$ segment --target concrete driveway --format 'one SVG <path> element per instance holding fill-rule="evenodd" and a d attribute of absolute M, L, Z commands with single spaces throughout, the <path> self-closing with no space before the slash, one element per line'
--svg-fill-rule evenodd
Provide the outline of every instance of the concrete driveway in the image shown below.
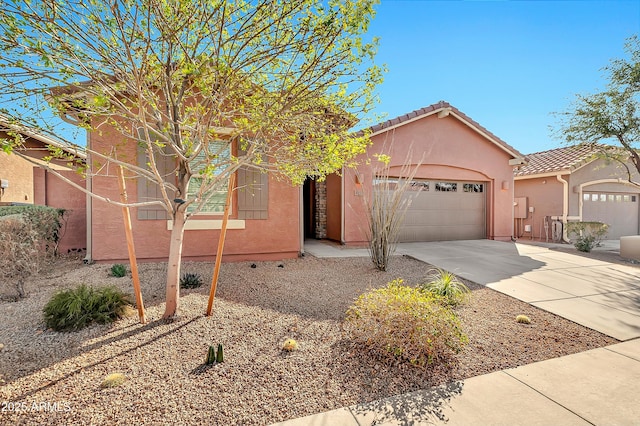
<path fill-rule="evenodd" d="M 640 337 L 640 267 L 617 264 L 553 250 L 542 246 L 485 240 L 420 243 L 403 243 L 398 245 L 397 253 L 410 256 L 506 294 L 622 341 Z"/>

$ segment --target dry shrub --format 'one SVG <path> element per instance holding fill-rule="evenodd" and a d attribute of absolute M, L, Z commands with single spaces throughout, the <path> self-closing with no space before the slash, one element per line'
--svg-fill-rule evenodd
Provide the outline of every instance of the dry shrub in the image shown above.
<path fill-rule="evenodd" d="M 27 206 L 18 215 L 0 218 L 0 284 L 0 297 L 18 299 L 26 296 L 24 281 L 31 275 L 36 274 L 55 256 L 63 212 L 62 210 L 39 206 Z"/>
<path fill-rule="evenodd" d="M 25 297 L 24 282 L 27 277 L 37 273 L 47 260 L 47 252 L 43 248 L 42 240 L 37 232 L 31 224 L 20 219 L 9 218 L 0 221 L 0 277 L 2 277 L 3 284 L 0 290 L 2 296 L 15 299 Z"/>
<path fill-rule="evenodd" d="M 444 304 L 437 295 L 404 285 L 400 278 L 389 283 L 387 287 L 370 291 L 360 296 L 347 312 L 344 324 L 344 328 L 353 341 L 384 359 L 392 361 L 399 359 L 418 366 L 422 366 L 447 359 L 452 355 L 459 352 L 467 341 L 466 335 L 462 332 L 459 319 L 453 311 Z"/>

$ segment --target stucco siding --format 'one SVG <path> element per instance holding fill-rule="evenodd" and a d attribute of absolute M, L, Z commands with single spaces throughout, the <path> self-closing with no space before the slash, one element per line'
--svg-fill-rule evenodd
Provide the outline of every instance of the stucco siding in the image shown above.
<path fill-rule="evenodd" d="M 355 172 L 350 170 L 345 173 L 345 238 L 349 244 L 363 244 L 367 239 L 363 231 L 366 224 L 364 198 L 370 194 L 372 181 L 383 165 L 374 158 L 375 153 L 387 154 L 391 156 L 390 175 L 397 175 L 403 164 L 407 163 L 418 167 L 415 178 L 478 182 L 486 182 L 486 237 L 492 239 L 511 239 L 512 229 L 513 171 L 509 163 L 511 155 L 453 116 L 439 118 L 434 114 L 372 137 L 373 145 L 368 149 L 369 165 L 366 156 L 361 157 L 358 172 L 363 183 L 363 191 L 355 191 Z"/>
<path fill-rule="evenodd" d="M 227 229 L 223 260 L 242 260 L 283 259 L 297 256 L 300 251 L 299 195 L 300 190 L 286 182 L 269 177 L 268 210 L 268 219 L 244 219 L 244 229 Z M 93 239 L 92 254 L 93 260 L 106 262 L 127 261 L 127 249 L 121 208 L 96 199 L 93 203 Z M 135 207 L 131 211 L 134 240 L 137 257 L 141 260 L 166 260 L 168 255 L 170 232 L 167 228 L 167 220 L 138 220 Z M 220 230 L 186 230 L 184 236 L 183 259 L 209 260 L 215 257 L 220 234 Z M 92 132 L 90 142 L 93 149 L 105 151 L 116 145 L 120 158 L 136 159 L 136 143 L 117 143 L 122 138 L 106 129 L 102 133 Z M 119 193 L 115 167 L 102 164 L 99 175 L 93 178 L 93 188 L 97 194 L 112 199 L 119 200 Z M 126 179 L 127 191 L 130 202 L 137 199 L 137 185 L 135 179 Z M 210 216 L 197 215 L 189 221 L 221 219 L 222 215 Z M 237 198 L 234 194 L 234 205 L 230 219 L 237 219 Z"/>
<path fill-rule="evenodd" d="M 9 185 L 3 192 L 0 198 L 0 202 L 16 202 L 33 204 L 34 197 L 33 164 L 15 154 L 10 154 L 0 151 L 0 179 L 7 180 Z"/>

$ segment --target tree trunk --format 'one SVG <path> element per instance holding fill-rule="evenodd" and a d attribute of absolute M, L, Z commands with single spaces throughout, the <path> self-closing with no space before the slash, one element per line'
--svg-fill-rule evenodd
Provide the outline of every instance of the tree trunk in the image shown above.
<path fill-rule="evenodd" d="M 183 206 L 179 206 L 175 214 L 173 222 L 173 228 L 171 234 L 170 246 L 167 275 L 166 290 L 166 305 L 163 319 L 167 319 L 174 318 L 177 314 L 179 302 L 179 285 L 184 231 L 185 225 L 185 215 L 183 210 Z"/>

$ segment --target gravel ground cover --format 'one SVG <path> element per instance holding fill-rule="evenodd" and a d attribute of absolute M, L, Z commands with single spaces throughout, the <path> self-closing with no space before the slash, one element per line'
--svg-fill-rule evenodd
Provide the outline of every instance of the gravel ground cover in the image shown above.
<path fill-rule="evenodd" d="M 469 303 L 457 309 L 470 342 L 448 365 L 435 365 L 423 370 L 409 365 L 386 365 L 355 348 L 343 334 L 340 324 L 347 308 L 358 295 L 401 276 L 409 285 L 420 283 L 431 266 L 410 258 L 395 257 L 388 272 L 376 271 L 368 258 L 318 259 L 310 256 L 285 262 L 223 263 L 212 317 L 204 317 L 213 263 L 185 263 L 182 271 L 202 274 L 206 285 L 198 289 L 182 291 L 179 319 L 172 322 L 162 321 L 166 264 L 156 263 L 140 264 L 140 274 L 149 323 L 141 326 L 134 315 L 109 326 L 94 326 L 75 333 L 60 333 L 45 329 L 41 309 L 56 290 L 80 285 L 115 285 L 131 293 L 131 277 L 116 278 L 108 276 L 109 265 L 84 265 L 78 260 L 61 260 L 41 276 L 29 280 L 25 288 L 30 296 L 17 302 L 0 301 L 0 374 L 4 383 L 0 388 L 0 424 L 232 424 L 263 425 L 409 392 L 478 375 L 616 343 L 616 340 L 487 288 L 467 282 L 473 293 Z M 225 363 L 204 366 L 208 345 L 220 343 L 224 345 Z M 118 387 L 100 388 L 105 375 L 116 372 L 125 373 L 127 380 Z M 298 340 L 300 349 L 290 353 L 281 351 L 282 342 L 290 337 Z M 532 319 L 531 325 L 517 324 L 514 318 L 521 313 Z"/>

